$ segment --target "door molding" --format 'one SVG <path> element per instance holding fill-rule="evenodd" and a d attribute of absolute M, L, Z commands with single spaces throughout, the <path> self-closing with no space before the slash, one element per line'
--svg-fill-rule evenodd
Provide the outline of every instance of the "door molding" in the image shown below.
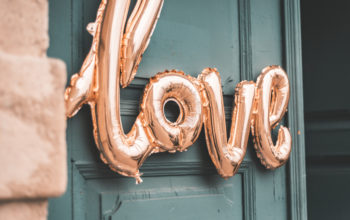
<path fill-rule="evenodd" d="M 211 164 L 207 164 L 199 162 L 148 162 L 141 167 L 140 171 L 144 172 L 143 177 L 181 176 L 199 175 L 202 176 L 214 175 L 218 175 L 215 167 Z M 254 168 L 255 164 L 250 161 L 243 161 L 236 175 L 241 175 L 243 189 L 242 193 L 243 197 L 243 215 L 245 220 L 256 220 L 255 195 L 255 175 Z M 79 173 L 84 180 L 86 180 L 120 178 L 126 178 L 125 176 L 117 175 L 104 164 L 100 163 L 93 163 L 78 161 L 73 163 L 73 165 Z M 118 208 L 112 207 L 107 210 L 113 210 L 109 212 L 102 211 L 104 219 L 109 219 L 115 214 Z M 112 204 L 118 204 L 122 202 L 122 197 L 118 194 L 115 199 L 118 201 Z M 100 198 L 102 198 L 103 194 L 100 194 Z M 72 177 L 75 178 L 76 174 Z"/>
<path fill-rule="evenodd" d="M 287 74 L 288 73 L 290 81 L 290 98 L 288 116 L 288 124 L 292 135 L 293 145 L 288 164 L 289 204 L 289 218 L 292 220 L 307 220 L 306 168 L 305 167 L 305 151 L 304 128 L 303 86 L 302 73 L 302 55 L 300 12 L 300 4 L 299 0 L 284 0 L 283 4 L 284 10 L 284 26 L 285 60 L 284 60 Z"/>

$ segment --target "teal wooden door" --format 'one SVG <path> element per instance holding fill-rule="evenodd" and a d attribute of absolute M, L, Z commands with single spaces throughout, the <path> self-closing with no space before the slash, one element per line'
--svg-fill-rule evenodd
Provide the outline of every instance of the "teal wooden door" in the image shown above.
<path fill-rule="evenodd" d="M 179 69 L 195 77 L 206 67 L 216 67 L 221 74 L 225 105 L 228 119 L 232 108 L 234 89 L 237 83 L 243 80 L 255 80 L 263 67 L 272 64 L 281 65 L 288 71 L 291 82 L 291 98 L 289 112 L 284 123 L 290 127 L 294 141 L 290 162 L 285 166 L 274 171 L 265 170 L 257 159 L 251 142 L 248 146 L 248 151 L 238 173 L 232 178 L 225 180 L 218 176 L 208 155 L 203 132 L 197 141 L 186 153 L 162 153 L 150 156 L 141 168 L 144 182 L 137 186 L 133 178 L 125 178 L 110 171 L 108 167 L 101 162 L 92 135 L 92 126 L 89 108 L 85 106 L 74 118 L 68 120 L 67 132 L 69 179 L 67 192 L 62 198 L 50 200 L 49 219 L 248 219 L 277 219 L 306 219 L 305 181 L 303 129 L 303 117 L 300 51 L 299 6 L 298 1 L 258 0 L 165 0 L 162 12 L 149 46 L 145 54 L 135 79 L 129 86 L 121 91 L 121 110 L 124 129 L 128 132 L 138 113 L 138 104 L 144 87 L 148 82 L 148 78 L 165 69 Z M 91 38 L 85 29 L 86 25 L 94 20 L 99 1 L 95 0 L 50 0 L 50 56 L 58 57 L 66 61 L 69 76 L 78 71 L 91 45 Z M 171 118 L 173 113 L 170 108 L 168 113 Z"/>

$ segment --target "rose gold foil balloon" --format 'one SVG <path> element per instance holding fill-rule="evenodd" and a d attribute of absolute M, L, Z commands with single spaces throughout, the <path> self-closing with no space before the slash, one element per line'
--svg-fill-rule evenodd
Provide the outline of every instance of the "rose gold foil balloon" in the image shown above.
<path fill-rule="evenodd" d="M 96 70 L 97 53 L 99 48 L 100 39 L 101 25 L 103 20 L 104 12 L 106 8 L 107 0 L 102 0 L 98 10 L 95 23 L 89 23 L 89 33 L 93 35 L 93 40 L 92 45 L 88 54 L 83 63 L 79 73 L 75 74 L 71 77 L 70 86 L 66 89 L 65 93 L 66 111 L 67 116 L 72 117 L 78 112 L 82 105 L 92 100 L 93 102 L 94 96 L 98 89 L 97 80 L 98 82 L 98 76 Z"/>
<path fill-rule="evenodd" d="M 227 178 L 233 176 L 237 171 L 245 155 L 248 142 L 251 115 L 254 98 L 255 84 L 252 82 L 243 81 L 237 85 L 235 95 L 235 106 L 232 113 L 232 122 L 229 139 L 227 142 L 226 129 L 226 124 L 224 106 L 220 75 L 215 69 L 208 68 L 203 70 L 202 74 L 199 77 L 204 86 L 206 103 L 204 110 L 204 119 L 206 139 L 209 154 L 218 172 L 222 177 Z"/>
<path fill-rule="evenodd" d="M 278 66 L 269 66 L 262 70 L 261 74 L 257 80 L 256 96 L 253 119 L 252 126 L 252 133 L 254 137 L 254 141 L 257 154 L 264 166 L 269 169 L 274 169 L 283 165 L 288 159 L 291 149 L 291 135 L 287 127 L 281 126 L 278 133 L 278 137 L 276 145 L 274 145 L 271 136 L 271 129 L 277 126 L 287 109 L 289 98 L 289 83 L 288 76 L 282 68 Z"/>
<path fill-rule="evenodd" d="M 130 0 L 102 0 L 97 13 L 96 21 L 89 24 L 87 28 L 93 39 L 91 48 L 78 74 L 72 76 L 70 85 L 66 90 L 65 96 L 67 116 L 72 118 L 85 102 L 90 105 L 92 114 L 95 141 L 100 153 L 100 157 L 113 170 L 123 175 L 136 178 L 137 183 L 141 182 L 139 168 L 147 157 L 152 153 L 184 151 L 195 142 L 199 135 L 204 121 L 208 150 L 212 160 L 220 175 L 226 178 L 234 175 L 238 169 L 245 155 L 250 125 L 255 139 L 255 144 L 259 157 L 268 168 L 275 168 L 284 164 L 290 154 L 291 137 L 287 128 L 281 126 L 278 137 L 277 145 L 273 145 L 270 132 L 276 126 L 283 116 L 287 108 L 289 96 L 289 85 L 287 75 L 280 67 L 272 66 L 264 69 L 257 82 L 257 88 L 253 82 L 243 81 L 236 86 L 235 105 L 232 115 L 232 122 L 229 139 L 227 142 L 225 116 L 223 98 L 219 73 L 214 69 L 206 68 L 197 79 L 175 70 L 160 73 L 153 77 L 145 89 L 139 114 L 130 132 L 125 134 L 122 127 L 120 111 L 120 85 L 127 86 L 134 78 L 143 53 L 146 49 L 163 4 L 163 0 L 138 0 L 126 26 L 127 14 L 130 4 Z M 180 111 L 179 117 L 175 122 L 171 122 L 166 119 L 164 112 L 164 106 L 169 101 L 173 101 L 178 104 Z"/>
<path fill-rule="evenodd" d="M 94 128 L 94 133 L 95 141 L 101 153 L 101 158 L 114 170 L 124 175 L 134 177 L 140 182 L 139 175 L 138 164 L 144 154 L 149 147 L 149 143 L 140 121 L 139 116 L 129 134 L 125 135 L 122 127 L 120 115 L 120 89 L 119 85 L 120 77 L 120 51 L 123 32 L 130 1 L 126 0 L 109 0 L 107 4 L 106 10 L 103 22 L 102 21 L 100 44 L 105 46 L 99 48 L 97 57 L 98 57 L 97 69 L 98 77 L 98 93 L 96 96 L 95 102 L 91 103 Z"/>
<path fill-rule="evenodd" d="M 94 27 L 95 31 L 91 50 L 84 62 L 83 66 L 79 74 L 72 77 L 71 86 L 67 88 L 65 96 L 67 112 L 67 116 L 72 116 L 78 111 L 82 104 L 87 102 L 91 105 L 93 121 L 95 142 L 101 153 L 101 159 L 110 166 L 111 169 L 123 175 L 128 176 L 135 177 L 137 182 L 141 182 L 140 174 L 138 169 L 141 165 L 143 161 L 151 152 L 153 147 L 151 146 L 142 124 L 142 114 L 137 117 L 136 121 L 131 130 L 128 134 L 124 134 L 121 122 L 120 113 L 120 74 L 122 41 L 130 0 L 110 0 L 101 2 Z M 149 38 L 155 25 L 161 6 L 161 2 L 159 2 L 160 6 L 156 4 L 147 4 L 147 7 L 156 7 L 156 10 L 146 10 L 150 19 L 155 21 L 147 22 L 146 26 L 149 30 L 142 29 Z M 133 14 L 140 12 L 140 8 L 136 7 Z M 137 3 L 138 6 L 144 3 Z"/>
<path fill-rule="evenodd" d="M 138 0 L 134 9 L 128 21 L 123 39 L 122 48 L 121 53 L 122 51 L 121 70 L 121 83 L 122 87 L 128 86 L 133 79 L 136 73 L 138 66 L 141 61 L 142 55 L 146 49 L 148 45 L 156 23 L 160 13 L 163 4 L 163 0 Z"/>
<path fill-rule="evenodd" d="M 200 133 L 202 125 L 202 107 L 201 98 L 199 90 L 199 83 L 196 79 L 183 73 L 173 70 L 158 74 L 150 80 L 150 82 L 146 87 L 141 106 L 141 110 L 144 114 L 145 121 L 150 129 L 149 133 L 153 134 L 155 138 L 154 142 L 165 151 L 184 151 L 196 141 Z M 178 118 L 175 122 L 171 122 L 166 119 L 164 112 L 164 105 L 170 100 L 175 102 L 179 105 L 180 113 Z"/>

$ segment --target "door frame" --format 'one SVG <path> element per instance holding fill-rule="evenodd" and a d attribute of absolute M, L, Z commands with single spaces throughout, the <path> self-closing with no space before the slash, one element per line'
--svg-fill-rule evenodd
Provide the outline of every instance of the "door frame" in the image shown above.
<path fill-rule="evenodd" d="M 302 60 L 301 26 L 300 4 L 300 0 L 284 0 L 283 4 L 284 10 L 284 42 L 285 40 L 284 64 L 290 80 L 290 96 L 288 116 L 288 125 L 291 130 L 292 138 L 293 142 L 290 157 L 288 164 L 288 181 L 289 211 L 288 215 L 291 220 L 307 220 L 307 200 L 306 177 L 305 154 L 304 117 L 303 94 L 303 83 Z"/>

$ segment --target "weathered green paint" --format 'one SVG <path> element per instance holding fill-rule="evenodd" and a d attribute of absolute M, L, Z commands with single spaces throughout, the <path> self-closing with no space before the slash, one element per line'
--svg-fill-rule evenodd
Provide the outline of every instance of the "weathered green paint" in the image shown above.
<path fill-rule="evenodd" d="M 317 1 L 302 1 L 302 24 L 305 102 L 306 149 L 307 161 L 307 179 L 309 219 L 334 219 L 345 220 L 349 219 L 350 213 L 349 207 L 350 203 L 350 150 L 349 146 L 350 126 L 350 113 L 349 84 L 350 80 L 349 67 L 350 33 L 349 28 L 350 22 L 350 16 L 348 12 L 350 5 L 349 1 L 336 0 L 331 2 L 323 0 Z"/>
<path fill-rule="evenodd" d="M 291 94 L 293 106 L 289 107 L 288 121 L 295 138 L 291 163 L 274 171 L 265 170 L 260 164 L 253 149 L 252 142 L 248 146 L 248 151 L 243 163 L 236 176 L 225 181 L 217 175 L 208 155 L 203 134 L 187 152 L 174 154 L 164 153 L 150 156 L 141 170 L 144 174 L 144 183 L 137 186 L 132 178 L 124 178 L 110 171 L 100 160 L 93 140 L 90 112 L 86 106 L 73 118 L 68 120 L 67 139 L 68 147 L 69 181 L 67 193 L 61 198 L 51 200 L 49 219 L 134 219 L 138 218 L 149 219 L 266 219 L 273 220 L 294 219 L 306 219 L 304 181 L 303 136 L 295 135 L 299 129 L 303 134 L 302 99 L 299 95 L 302 90 L 299 58 L 300 48 L 293 47 L 300 43 L 298 27 L 299 6 L 292 0 L 281 1 L 241 0 L 165 0 L 164 7 L 150 44 L 145 54 L 136 77 L 130 86 L 122 91 L 121 111 L 125 131 L 129 130 L 138 112 L 138 102 L 149 77 L 165 69 L 180 69 L 195 77 L 205 67 L 217 67 L 221 75 L 224 93 L 225 106 L 228 118 L 232 108 L 233 94 L 236 83 L 243 80 L 255 80 L 264 66 L 271 64 L 281 65 L 291 71 L 290 75 L 292 88 L 301 90 Z M 85 29 L 86 25 L 94 19 L 99 0 L 50 0 L 50 55 L 67 61 L 69 76 L 78 71 L 91 43 L 91 38 Z M 289 181 L 296 184 L 291 187 Z"/>

